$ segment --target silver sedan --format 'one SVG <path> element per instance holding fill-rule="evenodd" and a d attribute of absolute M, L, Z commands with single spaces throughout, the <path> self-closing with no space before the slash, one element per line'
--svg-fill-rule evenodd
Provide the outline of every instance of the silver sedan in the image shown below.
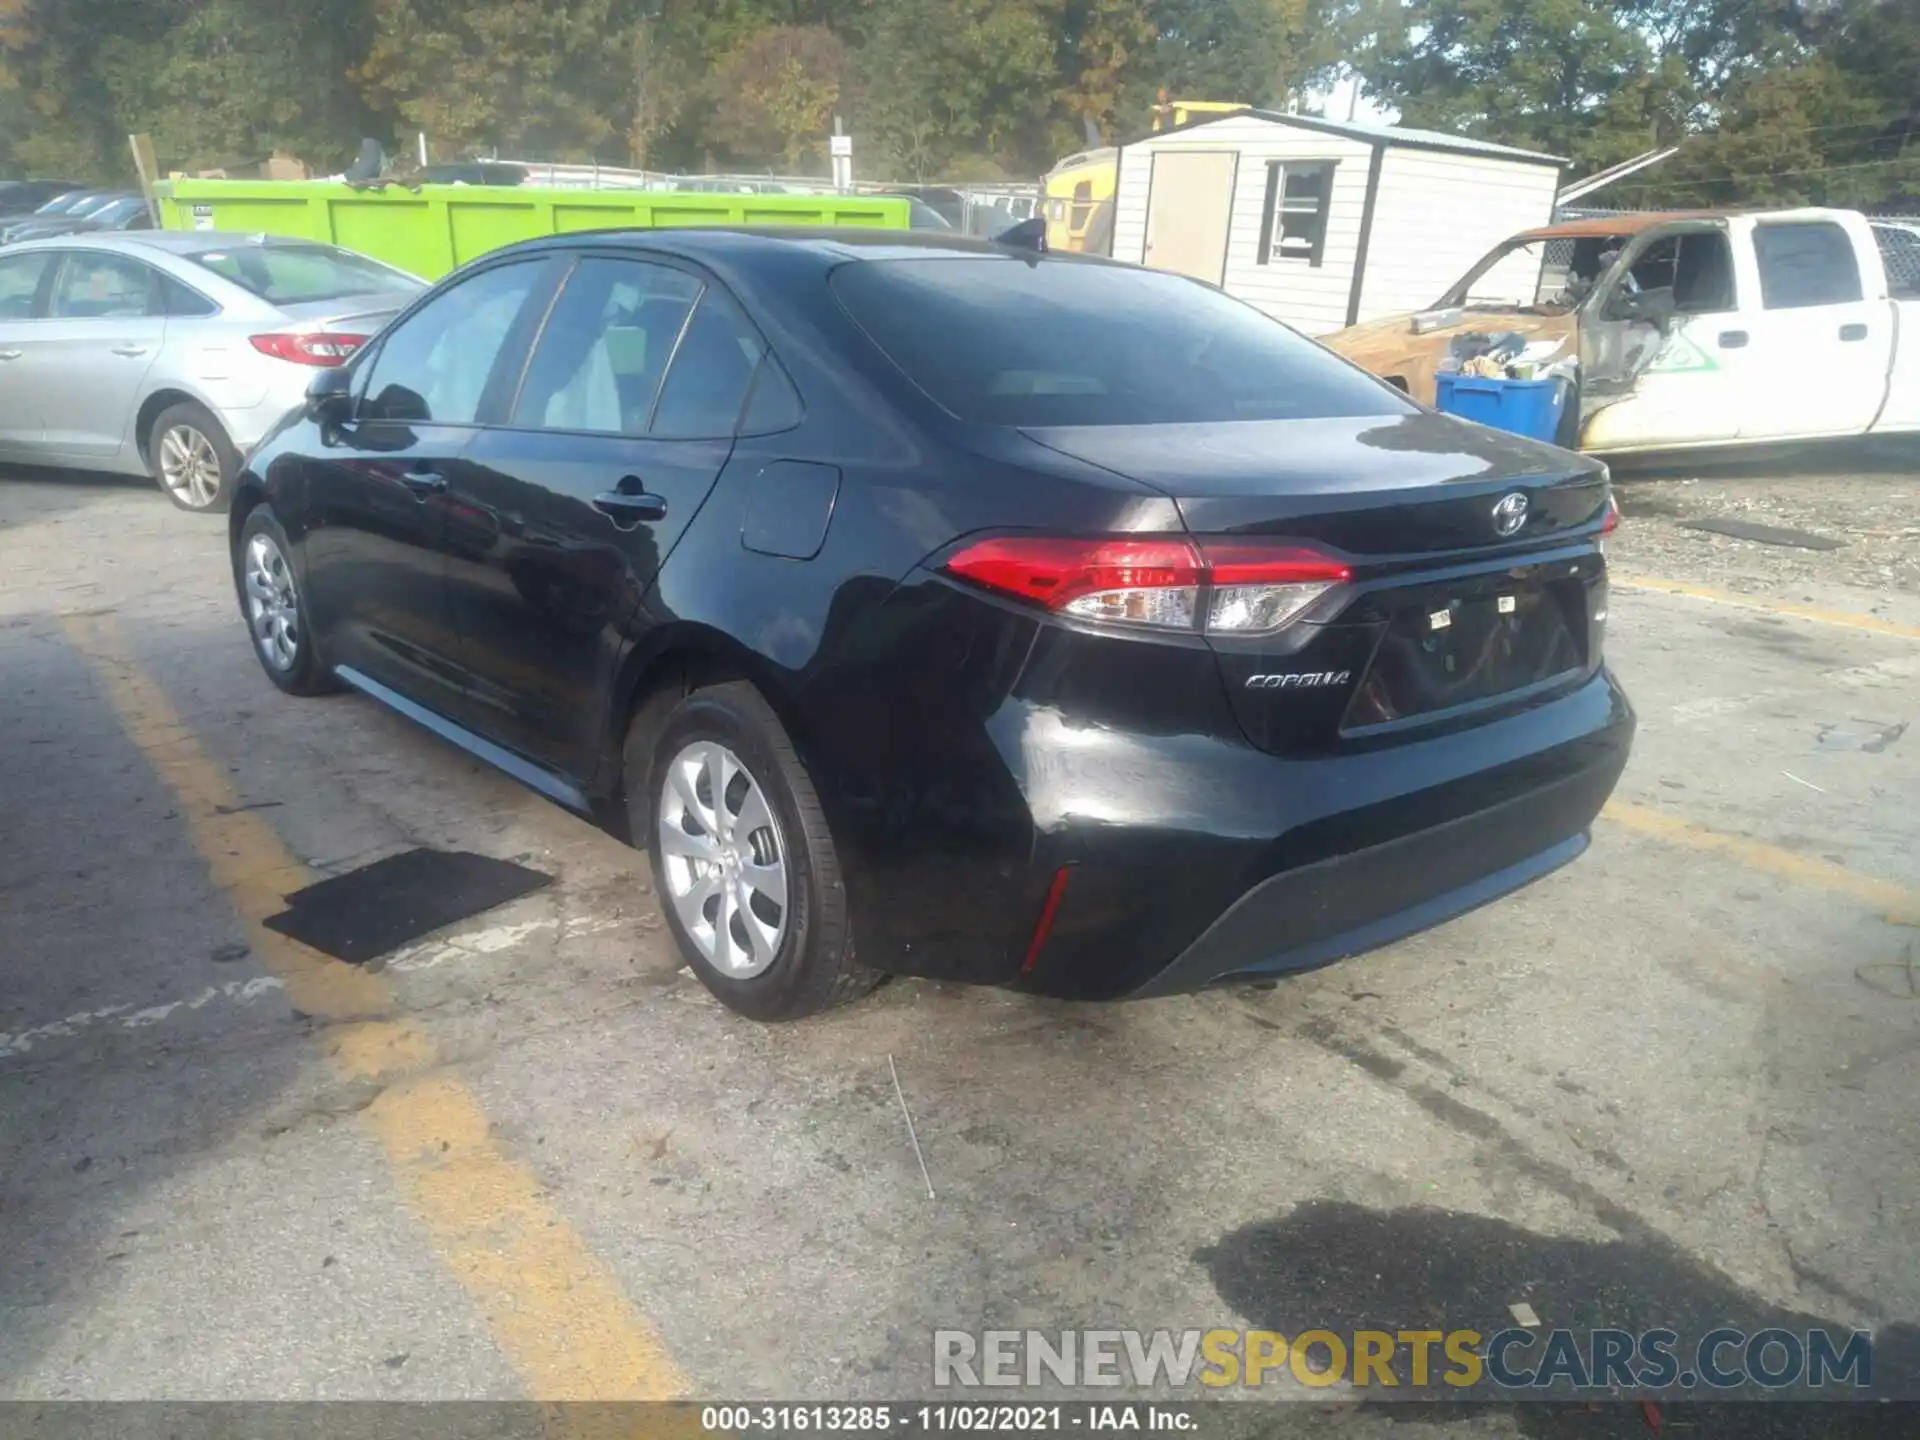
<path fill-rule="evenodd" d="M 423 280 L 350 251 L 310 241 L 212 232 L 146 232 L 35 240 L 0 249 L 0 461 L 150 475 L 177 506 L 196 511 L 224 510 L 243 454 L 303 399 L 315 369 L 339 365 L 424 288 Z"/>

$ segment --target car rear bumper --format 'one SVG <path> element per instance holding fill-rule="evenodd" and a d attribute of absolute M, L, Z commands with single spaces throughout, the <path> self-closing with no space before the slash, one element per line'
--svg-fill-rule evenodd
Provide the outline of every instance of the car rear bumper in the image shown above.
<path fill-rule="evenodd" d="M 1613 787 L 1619 771 L 1601 766 L 1492 808 L 1380 845 L 1274 876 L 1247 892 L 1164 970 L 1133 993 L 1142 996 L 1178 993 L 1237 978 L 1249 979 L 1311 968 L 1373 949 L 1441 923 L 1509 893 L 1577 858 L 1588 847 L 1587 829 Z"/>
<path fill-rule="evenodd" d="M 1187 793 L 1207 798 L 1176 818 L 1135 813 L 1125 827 L 1067 825 L 1039 846 L 1030 885 L 1041 889 L 1066 868 L 1048 936 L 1014 982 L 1018 988 L 1068 998 L 1102 999 L 1182 993 L 1234 978 L 1255 978 L 1320 966 L 1441 923 L 1529 883 L 1577 857 L 1629 756 L 1634 720 L 1624 696 L 1603 670 L 1569 695 L 1487 725 L 1365 753 L 1294 762 L 1236 755 L 1227 774 L 1190 773 Z"/>

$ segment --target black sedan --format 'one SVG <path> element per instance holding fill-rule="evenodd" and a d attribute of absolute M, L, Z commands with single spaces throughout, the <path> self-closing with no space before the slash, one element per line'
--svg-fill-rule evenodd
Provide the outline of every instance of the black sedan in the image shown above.
<path fill-rule="evenodd" d="M 229 535 L 238 596 L 266 675 L 293 695 L 349 684 L 650 850 L 656 890 L 687 963 L 725 1004 L 765 1021 L 813 1013 L 901 973 L 1091 999 L 1168 993 L 1319 965 L 1437 923 L 1538 878 L 1577 856 L 1629 753 L 1632 712 L 1601 660 L 1608 598 L 1603 538 L 1616 517 L 1604 467 L 1576 455 L 1431 413 L 1263 315 L 1199 282 L 1100 260 L 898 232 L 657 231 L 548 238 L 489 254 L 428 291 L 255 450 L 235 490 Z"/>

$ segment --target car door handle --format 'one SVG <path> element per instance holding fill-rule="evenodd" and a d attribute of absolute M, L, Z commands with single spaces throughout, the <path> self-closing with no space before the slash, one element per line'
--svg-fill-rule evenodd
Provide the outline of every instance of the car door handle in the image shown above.
<path fill-rule="evenodd" d="M 417 462 L 401 475 L 402 482 L 417 499 L 424 500 L 433 495 L 445 492 L 448 488 L 447 478 L 429 462 Z"/>
<path fill-rule="evenodd" d="M 1743 348 L 1749 343 L 1749 336 L 1747 332 L 1740 330 L 1721 331 L 1716 340 L 1720 348 L 1726 349 Z"/>
<path fill-rule="evenodd" d="M 1844 342 L 1854 342 L 1866 339 L 1869 332 L 1868 326 L 1864 323 L 1850 323 L 1839 327 L 1839 339 Z"/>
<path fill-rule="evenodd" d="M 136 358 L 146 355 L 149 351 L 149 347 L 141 346 L 115 346 L 112 351 L 115 355 L 130 358 Z"/>
<path fill-rule="evenodd" d="M 617 490 L 597 496 L 593 501 L 594 508 L 611 519 L 617 528 L 629 529 L 642 523 L 663 520 L 667 513 L 667 502 L 665 497 L 642 491 L 633 493 Z"/>

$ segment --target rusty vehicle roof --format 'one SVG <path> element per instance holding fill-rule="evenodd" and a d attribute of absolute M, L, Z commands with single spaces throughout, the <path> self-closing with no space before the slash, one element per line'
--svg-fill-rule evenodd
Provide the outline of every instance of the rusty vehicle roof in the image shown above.
<path fill-rule="evenodd" d="M 1723 209 L 1684 210 L 1635 212 L 1609 216 L 1594 217 L 1560 223 L 1529 230 L 1514 238 L 1527 239 L 1585 238 L 1636 234 L 1655 226 L 1675 221 L 1690 220 L 1724 219 L 1736 212 Z"/>

